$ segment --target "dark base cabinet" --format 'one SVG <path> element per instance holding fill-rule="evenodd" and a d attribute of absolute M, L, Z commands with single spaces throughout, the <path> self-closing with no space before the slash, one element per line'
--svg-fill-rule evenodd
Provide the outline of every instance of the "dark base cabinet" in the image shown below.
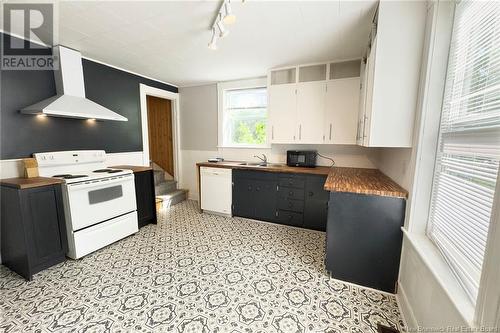
<path fill-rule="evenodd" d="M 233 170 L 233 204 L 232 211 L 233 215 L 238 216 L 262 220 L 272 222 L 276 222 L 276 200 L 277 174 L 265 172 L 240 170 Z"/>
<path fill-rule="evenodd" d="M 329 193 L 323 189 L 326 176 L 316 175 L 285 173 L 277 173 L 261 171 L 233 170 L 233 204 L 232 211 L 233 215 L 300 227 L 324 231 L 326 227 Z"/>
<path fill-rule="evenodd" d="M 5 186 L 1 186 L 1 252 L 3 264 L 28 280 L 32 280 L 33 275 L 49 267 L 64 261 L 68 247 L 63 203 L 60 184 L 26 189 L 18 189 Z"/>
<path fill-rule="evenodd" d="M 154 175 L 153 170 L 146 170 L 144 171 L 139 171 L 134 173 L 135 181 L 136 198 L 138 219 L 138 224 L 139 228 L 140 228 L 150 223 L 157 223 L 156 205 L 155 198 Z"/>
<path fill-rule="evenodd" d="M 334 278 L 392 293 L 396 292 L 396 286 L 398 275 L 402 243 L 402 234 L 401 227 L 404 222 L 406 200 L 400 198 L 347 193 L 331 192 L 328 215 L 326 251 L 326 268 Z"/>

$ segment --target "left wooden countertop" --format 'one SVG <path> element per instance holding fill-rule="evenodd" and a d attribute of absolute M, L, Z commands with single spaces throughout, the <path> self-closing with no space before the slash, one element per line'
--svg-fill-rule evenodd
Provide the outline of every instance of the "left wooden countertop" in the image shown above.
<path fill-rule="evenodd" d="M 148 166 L 143 166 L 125 165 L 119 165 L 117 166 L 110 166 L 110 168 L 123 169 L 128 169 L 133 171 L 134 173 L 147 171 L 152 170 L 152 168 Z"/>
<path fill-rule="evenodd" d="M 13 188 L 22 189 L 34 188 L 39 187 L 53 185 L 62 184 L 63 180 L 62 179 L 43 177 L 34 177 L 32 178 L 9 178 L 0 180 L 0 185 Z"/>

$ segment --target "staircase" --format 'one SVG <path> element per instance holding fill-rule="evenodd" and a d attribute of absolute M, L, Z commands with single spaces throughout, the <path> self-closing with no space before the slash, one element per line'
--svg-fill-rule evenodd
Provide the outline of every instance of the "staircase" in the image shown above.
<path fill-rule="evenodd" d="M 163 200 L 162 207 L 170 207 L 174 205 L 187 199 L 187 190 L 181 189 L 177 189 L 177 182 L 174 180 L 166 180 L 165 173 L 163 170 L 159 170 L 155 169 L 154 171 L 155 193 L 157 198 L 161 198 Z"/>

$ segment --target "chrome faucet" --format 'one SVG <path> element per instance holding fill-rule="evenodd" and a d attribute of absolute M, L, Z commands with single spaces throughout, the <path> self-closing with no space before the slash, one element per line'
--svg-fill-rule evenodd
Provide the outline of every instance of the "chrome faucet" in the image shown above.
<path fill-rule="evenodd" d="M 257 155 L 252 156 L 256 158 L 257 158 L 263 162 L 261 164 L 267 165 L 268 161 L 267 163 L 267 158 L 265 154 L 262 154 L 263 158 Z"/>

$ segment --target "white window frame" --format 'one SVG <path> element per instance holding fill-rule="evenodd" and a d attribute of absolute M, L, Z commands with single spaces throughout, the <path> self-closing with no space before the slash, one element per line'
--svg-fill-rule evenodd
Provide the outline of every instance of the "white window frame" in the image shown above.
<path fill-rule="evenodd" d="M 266 140 L 265 144 L 233 145 L 224 143 L 224 137 L 223 133 L 224 125 L 224 112 L 225 108 L 224 93 L 227 90 L 229 90 L 259 88 L 265 87 L 267 90 L 267 81 L 265 77 L 261 77 L 263 78 L 258 78 L 234 81 L 221 82 L 217 84 L 218 98 L 218 148 L 241 148 L 245 149 L 252 148 L 250 149 L 261 148 L 270 148 L 269 131 L 268 125 L 266 127 Z"/>
<path fill-rule="evenodd" d="M 479 289 L 479 295 L 475 306 L 471 301 L 437 247 L 426 235 L 432 192 L 432 185 L 434 176 L 435 160 L 438 147 L 439 131 L 450 43 L 453 24 L 455 1 L 433 1 L 429 3 L 432 13 L 428 16 L 433 22 L 428 22 L 427 41 L 428 48 L 424 50 L 423 57 L 418 109 L 422 113 L 415 118 L 414 145 L 411 161 L 414 166 L 410 197 L 407 207 L 407 217 L 403 229 L 404 237 L 420 256 L 423 262 L 432 273 L 464 320 L 472 327 L 477 326 L 491 327 L 500 323 L 500 286 L 498 282 L 500 277 L 500 243 L 500 218 L 500 182 L 497 182 L 495 196 L 497 205 L 493 208 L 491 222 Z"/>

